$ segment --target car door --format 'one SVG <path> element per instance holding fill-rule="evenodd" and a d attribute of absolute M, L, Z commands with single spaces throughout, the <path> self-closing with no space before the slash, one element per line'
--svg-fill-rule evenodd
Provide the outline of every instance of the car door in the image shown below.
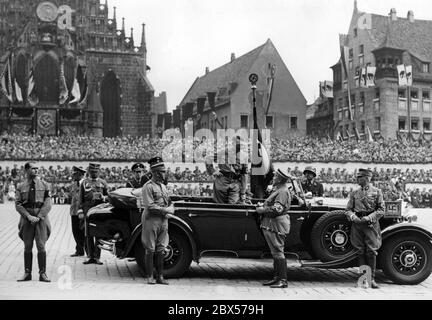
<path fill-rule="evenodd" d="M 205 203 L 189 203 L 188 206 L 181 208 L 187 213 L 185 217 L 192 229 L 201 250 L 219 250 L 236 251 L 240 249 L 244 240 L 245 229 L 244 225 L 245 215 L 245 209 L 236 205 Z"/>

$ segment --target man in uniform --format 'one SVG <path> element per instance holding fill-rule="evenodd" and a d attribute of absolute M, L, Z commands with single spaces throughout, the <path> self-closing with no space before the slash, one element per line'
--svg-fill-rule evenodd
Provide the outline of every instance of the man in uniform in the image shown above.
<path fill-rule="evenodd" d="M 379 220 L 384 214 L 385 210 L 385 204 L 383 199 L 383 195 L 381 190 L 371 185 L 370 181 L 372 176 L 372 171 L 365 169 L 359 169 L 357 176 L 357 181 L 361 188 L 351 193 L 348 201 L 346 214 L 348 218 L 352 223 L 351 232 L 351 242 L 353 246 L 357 251 L 358 260 L 359 266 L 368 265 L 371 270 L 371 282 L 370 284 L 372 288 L 379 288 L 375 281 L 376 262 L 377 250 L 381 247 L 382 241 Z"/>
<path fill-rule="evenodd" d="M 274 279 L 262 284 L 274 288 L 287 288 L 287 267 L 284 252 L 285 239 L 290 230 L 290 219 L 288 213 L 291 202 L 291 195 L 287 183 L 292 178 L 278 169 L 275 173 L 273 180 L 273 190 L 271 194 L 264 203 L 263 205 L 256 208 L 257 213 L 262 216 L 261 224 L 261 228 L 272 255 L 274 268 Z"/>
<path fill-rule="evenodd" d="M 240 162 L 242 153 L 236 150 L 236 162 L 233 164 L 229 163 L 229 157 L 225 153 L 225 161 L 222 163 L 218 163 L 218 170 L 214 169 L 213 165 L 207 164 L 206 165 L 207 172 L 214 177 L 213 194 L 213 198 L 216 203 L 222 203 L 235 204 L 246 200 L 247 177 L 248 173 L 247 164 Z M 239 141 L 237 137 L 236 148 L 237 150 Z M 217 160 L 223 159 L 222 155 L 219 156 Z"/>
<path fill-rule="evenodd" d="M 37 255 L 39 270 L 39 281 L 46 282 L 50 282 L 46 274 L 46 257 L 45 244 L 50 235 L 51 227 L 48 214 L 51 209 L 52 205 L 49 191 L 49 187 L 47 183 L 39 179 L 37 166 L 31 162 L 27 162 L 24 167 L 27 180 L 17 186 L 15 205 L 16 209 L 21 216 L 19 224 L 19 235 L 24 243 L 24 264 L 25 272 L 22 278 L 17 281 L 28 281 L 32 279 L 32 263 L 33 257 L 32 253 L 33 243 L 35 240 L 38 253 Z"/>
<path fill-rule="evenodd" d="M 142 190 L 142 194 L 144 209 L 142 216 L 142 242 L 146 252 L 145 257 L 145 269 L 148 279 L 148 284 L 161 284 L 168 285 L 168 282 L 164 279 L 163 275 L 164 253 L 168 244 L 169 239 L 168 232 L 168 219 L 167 214 L 174 214 L 174 208 L 169 197 L 166 185 L 166 169 L 162 158 L 155 157 L 149 160 L 150 168 L 152 175 L 152 179 L 143 186 Z M 153 270 L 154 266 L 156 270 L 156 280 L 153 276 Z"/>
<path fill-rule="evenodd" d="M 81 228 L 81 224 L 78 215 L 79 195 L 80 185 L 82 182 L 86 171 L 80 167 L 72 166 L 72 179 L 73 181 L 70 187 L 71 202 L 70 209 L 72 232 L 76 243 L 75 252 L 71 257 L 84 256 L 85 246 L 85 236 L 83 228 Z"/>
<path fill-rule="evenodd" d="M 302 187 L 305 193 L 310 192 L 312 193 L 312 196 L 317 197 L 323 197 L 324 192 L 323 185 L 317 181 L 316 180 L 316 169 L 310 166 L 308 166 L 304 169 L 303 173 L 306 179 L 302 182 Z"/>
<path fill-rule="evenodd" d="M 79 198 L 78 211 L 80 219 L 84 219 L 84 225 L 86 241 L 89 258 L 84 264 L 97 264 L 101 265 L 103 264 L 100 260 L 101 249 L 97 246 L 97 239 L 89 235 L 87 231 L 87 214 L 90 208 L 105 202 L 107 202 L 108 186 L 106 181 L 98 177 L 100 169 L 100 164 L 90 163 L 89 166 L 89 177 L 83 180 L 80 187 Z"/>
<path fill-rule="evenodd" d="M 141 188 L 145 183 L 151 179 L 151 174 L 150 172 L 146 173 L 144 173 L 144 169 L 145 169 L 144 165 L 141 163 L 135 163 L 132 167 L 131 169 L 133 173 L 133 177 L 126 183 L 126 187 L 128 188 L 132 188 L 136 189 L 137 188 Z"/>

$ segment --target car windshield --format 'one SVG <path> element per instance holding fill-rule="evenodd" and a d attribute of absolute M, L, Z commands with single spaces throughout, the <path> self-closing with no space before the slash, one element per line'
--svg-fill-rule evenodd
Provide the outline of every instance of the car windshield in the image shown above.
<path fill-rule="evenodd" d="M 304 197 L 303 190 L 300 183 L 295 179 L 294 179 L 289 186 L 290 190 L 302 199 L 304 199 Z"/>

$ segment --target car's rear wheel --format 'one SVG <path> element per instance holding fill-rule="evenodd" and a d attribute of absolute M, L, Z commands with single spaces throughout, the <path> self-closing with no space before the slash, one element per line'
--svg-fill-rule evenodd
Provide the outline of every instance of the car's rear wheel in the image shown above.
<path fill-rule="evenodd" d="M 432 245 L 429 239 L 421 235 L 415 234 L 401 235 L 395 235 L 390 238 L 385 240 L 379 255 L 380 264 L 386 276 L 394 282 L 400 284 L 414 285 L 420 283 L 429 277 L 432 272 Z"/>
<path fill-rule="evenodd" d="M 311 231 L 311 244 L 314 254 L 323 261 L 332 261 L 345 258 L 355 251 L 350 242 L 350 232 L 351 226 L 343 211 L 333 211 L 325 214 L 318 219 L 314 224 Z"/>
<path fill-rule="evenodd" d="M 169 243 L 165 252 L 164 267 L 164 276 L 168 278 L 174 278 L 181 277 L 188 269 L 192 261 L 192 251 L 191 246 L 186 236 L 177 230 L 169 232 Z M 145 249 L 144 249 L 140 239 L 138 239 L 135 244 L 134 250 L 137 263 L 145 275 Z"/>

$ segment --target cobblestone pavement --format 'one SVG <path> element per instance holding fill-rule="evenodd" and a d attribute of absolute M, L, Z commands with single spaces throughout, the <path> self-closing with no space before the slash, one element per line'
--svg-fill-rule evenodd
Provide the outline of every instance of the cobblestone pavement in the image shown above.
<path fill-rule="evenodd" d="M 105 252 L 101 253 L 104 265 L 83 265 L 84 258 L 72 258 L 68 256 L 74 251 L 74 242 L 70 226 L 69 206 L 53 206 L 50 216 L 53 231 L 47 243 L 47 273 L 52 283 L 39 283 L 37 274 L 36 249 L 34 247 L 33 281 L 21 283 L 15 281 L 23 272 L 23 244 L 16 233 L 19 216 L 15 211 L 13 204 L 0 204 L 0 299 L 115 299 L 208 300 L 230 300 L 245 299 L 249 300 L 308 299 L 432 299 L 432 276 L 422 283 L 415 286 L 396 285 L 387 280 L 381 272 L 376 277 L 382 288 L 377 290 L 356 288 L 356 268 L 332 270 L 296 267 L 292 262 L 289 267 L 289 287 L 285 289 L 272 289 L 262 286 L 261 282 L 272 277 L 272 260 L 263 260 L 215 258 L 204 258 L 200 264 L 193 263 L 189 271 L 180 279 L 170 279 L 170 286 L 150 286 L 146 284 L 136 263 L 127 259 L 120 260 Z"/>

